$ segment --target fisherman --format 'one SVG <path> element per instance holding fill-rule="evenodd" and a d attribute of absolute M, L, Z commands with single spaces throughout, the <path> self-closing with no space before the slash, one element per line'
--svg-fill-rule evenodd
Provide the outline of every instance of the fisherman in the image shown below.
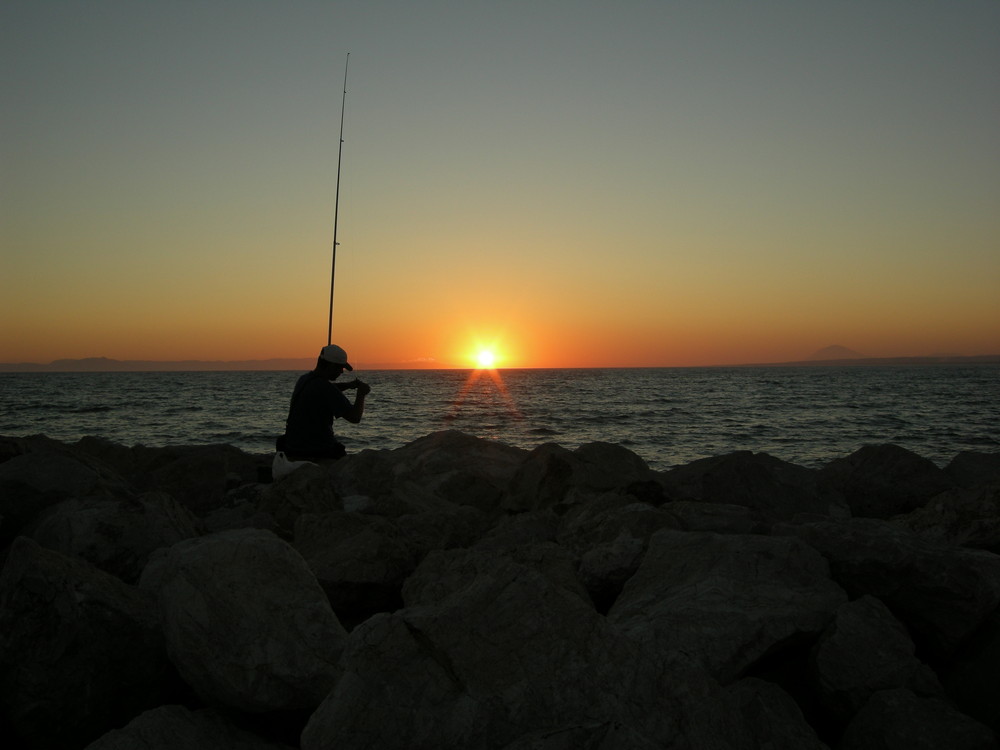
<path fill-rule="evenodd" d="M 333 383 L 345 370 L 354 371 L 343 348 L 333 344 L 322 347 L 315 369 L 300 376 L 293 391 L 284 436 L 278 439 L 277 448 L 293 461 L 312 461 L 326 459 L 338 459 L 346 454 L 344 446 L 336 439 L 333 430 L 333 421 L 337 416 L 355 424 L 361 421 L 365 405 L 365 398 L 370 392 L 370 386 L 356 378 L 348 383 Z M 356 390 L 354 404 L 344 394 L 344 390 Z"/>

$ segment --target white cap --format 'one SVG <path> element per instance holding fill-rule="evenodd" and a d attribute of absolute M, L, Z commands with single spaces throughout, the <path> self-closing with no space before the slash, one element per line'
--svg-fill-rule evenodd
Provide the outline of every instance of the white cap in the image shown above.
<path fill-rule="evenodd" d="M 344 349 L 339 346 L 330 344 L 322 348 L 319 358 L 325 361 L 335 364 L 342 365 L 347 371 L 353 371 L 353 367 L 348 362 L 347 354 Z"/>

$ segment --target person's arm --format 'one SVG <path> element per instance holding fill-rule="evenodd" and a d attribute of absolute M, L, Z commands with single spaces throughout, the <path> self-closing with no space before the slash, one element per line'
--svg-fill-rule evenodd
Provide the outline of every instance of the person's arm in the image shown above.
<path fill-rule="evenodd" d="M 352 423 L 359 423 L 363 416 L 365 404 L 365 398 L 371 390 L 370 386 L 357 379 L 353 381 L 339 385 L 342 391 L 352 388 L 357 388 L 357 393 L 354 402 L 349 409 L 343 414 L 343 418 Z"/>

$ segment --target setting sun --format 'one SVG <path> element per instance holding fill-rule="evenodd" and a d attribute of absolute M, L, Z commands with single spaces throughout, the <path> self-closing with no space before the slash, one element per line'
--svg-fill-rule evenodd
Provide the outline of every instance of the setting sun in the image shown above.
<path fill-rule="evenodd" d="M 480 369 L 492 369 L 496 366 L 497 358 L 495 352 L 489 349 L 482 349 L 477 352 L 475 357 L 477 366 Z"/>

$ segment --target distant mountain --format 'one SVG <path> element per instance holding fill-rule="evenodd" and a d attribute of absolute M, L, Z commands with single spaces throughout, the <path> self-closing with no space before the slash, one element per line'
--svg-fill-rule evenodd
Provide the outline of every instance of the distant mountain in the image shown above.
<path fill-rule="evenodd" d="M 807 358 L 807 361 L 853 360 L 856 359 L 865 359 L 867 356 L 856 351 L 840 345 L 831 345 L 817 351 Z"/>
<path fill-rule="evenodd" d="M 117 360 L 104 357 L 77 359 L 59 359 L 47 364 L 33 363 L 0 363 L 0 372 L 167 372 L 190 371 L 234 371 L 257 370 L 308 370 L 315 366 L 315 359 L 279 359 L 232 361 L 161 361 Z"/>

